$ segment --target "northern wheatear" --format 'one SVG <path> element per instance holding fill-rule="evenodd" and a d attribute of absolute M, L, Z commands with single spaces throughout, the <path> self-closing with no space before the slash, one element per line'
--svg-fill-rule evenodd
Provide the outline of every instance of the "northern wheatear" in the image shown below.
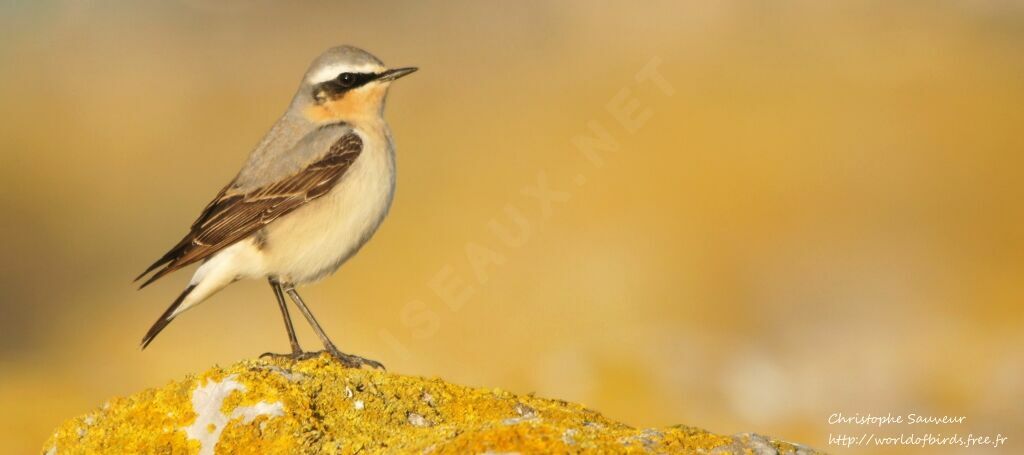
<path fill-rule="evenodd" d="M 392 81 L 414 72 L 416 68 L 389 69 L 371 54 L 349 45 L 329 49 L 310 65 L 288 109 L 255 148 L 235 178 L 209 203 L 192 226 L 188 234 L 135 280 L 155 271 L 142 287 L 175 270 L 202 261 L 185 290 L 160 317 L 141 341 L 143 349 L 176 317 L 238 279 L 268 279 L 284 319 L 292 351 L 289 358 L 305 358 L 318 353 L 304 353 L 297 340 L 284 297 L 287 293 L 323 342 L 326 351 L 347 366 L 383 367 L 379 362 L 339 352 L 295 290 L 296 285 L 311 283 L 333 273 L 369 240 L 387 213 L 395 190 L 395 164 L 392 137 L 382 114 L 388 89 Z"/>

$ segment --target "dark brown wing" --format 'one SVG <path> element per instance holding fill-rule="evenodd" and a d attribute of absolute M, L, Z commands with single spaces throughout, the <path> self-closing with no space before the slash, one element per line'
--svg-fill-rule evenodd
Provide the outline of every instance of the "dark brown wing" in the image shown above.
<path fill-rule="evenodd" d="M 207 206 L 192 226 L 190 232 L 174 247 L 139 276 L 136 281 L 156 269 L 161 268 L 142 284 L 141 288 L 169 273 L 209 257 L 228 246 L 251 235 L 264 226 L 282 216 L 327 193 L 340 179 L 362 151 L 362 140 L 354 133 L 350 132 L 336 141 L 325 156 L 294 175 L 243 194 L 232 194 L 230 184 Z"/>

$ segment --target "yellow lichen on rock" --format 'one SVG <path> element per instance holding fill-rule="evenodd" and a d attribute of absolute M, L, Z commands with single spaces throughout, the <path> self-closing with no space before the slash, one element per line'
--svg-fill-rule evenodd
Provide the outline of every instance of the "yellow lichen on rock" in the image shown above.
<path fill-rule="evenodd" d="M 606 418 L 579 405 L 556 400 L 517 395 L 497 389 L 468 388 L 433 379 L 396 375 L 380 371 L 347 369 L 325 357 L 296 362 L 281 360 L 248 360 L 124 398 L 115 399 L 90 413 L 63 423 L 44 446 L 44 454 L 164 453 L 169 454 L 299 453 L 318 454 L 351 453 L 473 453 L 496 452 L 547 453 L 600 452 L 659 453 L 811 453 L 809 449 L 752 435 L 723 436 L 688 427 L 638 430 Z"/>

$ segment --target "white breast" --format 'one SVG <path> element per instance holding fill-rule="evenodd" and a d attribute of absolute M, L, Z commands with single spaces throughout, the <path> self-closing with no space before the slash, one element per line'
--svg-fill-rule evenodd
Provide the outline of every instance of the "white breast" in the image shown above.
<path fill-rule="evenodd" d="M 283 281 L 297 284 L 315 281 L 332 273 L 364 244 L 374 233 L 390 207 L 395 185 L 394 153 L 386 127 L 355 131 L 363 139 L 364 149 L 333 189 L 326 195 L 300 208 L 269 225 L 266 231 L 265 243 L 262 248 L 264 270 L 267 275 L 277 276 Z"/>

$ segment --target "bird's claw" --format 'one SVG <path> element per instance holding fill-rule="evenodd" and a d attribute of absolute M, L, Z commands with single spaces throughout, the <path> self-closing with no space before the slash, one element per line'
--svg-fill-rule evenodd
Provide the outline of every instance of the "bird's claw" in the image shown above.
<path fill-rule="evenodd" d="M 350 368 L 360 368 L 364 365 L 377 369 L 386 370 L 383 364 L 374 360 L 361 357 L 356 355 L 348 354 L 342 352 L 332 345 L 331 345 L 321 352 L 326 352 L 343 365 Z"/>
<path fill-rule="evenodd" d="M 307 352 L 297 351 L 292 353 L 282 354 L 267 352 L 263 353 L 258 357 L 263 358 L 270 358 L 276 360 L 281 360 L 298 361 L 305 360 L 319 356 L 321 352 Z"/>
<path fill-rule="evenodd" d="M 346 367 L 358 369 L 365 365 L 375 369 L 386 370 L 385 366 L 380 362 L 355 355 L 343 353 L 335 347 L 330 347 L 324 350 L 305 352 L 294 352 L 287 354 L 280 354 L 268 352 L 261 354 L 259 358 L 269 358 L 277 360 L 302 361 L 318 357 L 325 353 Z"/>

